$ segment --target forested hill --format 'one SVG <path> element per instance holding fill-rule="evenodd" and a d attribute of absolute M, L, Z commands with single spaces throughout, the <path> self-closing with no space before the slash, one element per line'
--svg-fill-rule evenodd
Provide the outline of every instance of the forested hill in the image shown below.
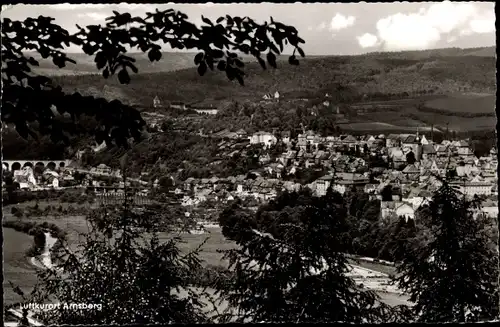
<path fill-rule="evenodd" d="M 484 47 L 480 48 L 471 48 L 465 49 L 457 48 L 437 49 L 418 51 L 412 51 L 377 53 L 368 53 L 360 57 L 371 57 L 403 59 L 422 60 L 432 57 L 455 56 L 473 56 L 490 57 L 494 58 L 496 51 L 495 47 Z M 195 52 L 163 52 L 161 62 L 151 63 L 148 59 L 147 55 L 143 53 L 129 53 L 128 55 L 137 60 L 136 64 L 141 73 L 162 72 L 167 72 L 194 67 L 194 60 Z M 92 58 L 82 53 L 70 53 L 68 56 L 76 61 L 77 65 L 69 63 L 64 69 L 59 69 L 52 64 L 50 60 L 42 59 L 38 53 L 29 53 L 28 56 L 32 56 L 40 62 L 40 66 L 35 68 L 37 72 L 52 75 L 93 74 L 97 72 L 95 64 Z M 306 60 L 327 57 L 325 56 L 307 56 Z M 254 61 L 253 57 L 247 56 L 243 56 L 244 61 Z M 281 56 L 277 61 L 283 61 L 287 59 L 287 56 Z"/>
<path fill-rule="evenodd" d="M 141 53 L 126 54 L 136 59 L 136 65 L 142 73 L 159 72 L 165 72 L 174 71 L 180 69 L 195 67 L 193 60 L 195 53 L 168 52 L 170 53 L 163 53 L 161 61 L 152 63 L 148 59 L 147 54 Z M 76 61 L 77 64 L 68 63 L 64 69 L 59 69 L 53 65 L 51 61 L 46 59 L 42 59 L 38 53 L 28 54 L 38 60 L 39 60 L 40 66 L 35 68 L 35 72 L 42 74 L 59 76 L 60 75 L 91 74 L 95 74 L 98 72 L 95 64 L 93 58 L 83 53 L 72 53 L 68 54 L 68 57 Z"/>
<path fill-rule="evenodd" d="M 243 99 L 260 99 L 265 93 L 278 91 L 286 97 L 313 97 L 324 92 L 333 92 L 338 85 L 355 89 L 358 93 L 387 93 L 416 92 L 431 89 L 435 92 L 458 92 L 462 91 L 488 93 L 495 93 L 495 57 L 474 54 L 488 54 L 488 49 L 457 49 L 454 56 L 449 49 L 415 52 L 406 52 L 374 53 L 358 56 L 336 56 L 314 57 L 303 59 L 299 66 L 290 66 L 282 62 L 281 69 L 264 71 L 256 62 L 248 63 L 245 68 L 246 76 L 244 88 L 235 82 L 228 81 L 224 74 L 218 71 L 209 72 L 201 78 L 194 67 L 181 69 L 174 72 L 147 72 L 153 69 L 144 62 L 143 68 L 138 60 L 140 74 L 132 77 L 131 85 L 120 85 L 116 78 L 104 79 L 98 75 L 62 76 L 53 77 L 66 91 L 78 91 L 84 94 L 103 95 L 107 98 L 116 98 L 130 104 L 151 106 L 153 98 L 157 95 L 164 101 L 184 101 L 190 103 L 206 100 Z M 179 66 L 192 64 L 193 54 L 176 54 Z M 173 63 L 167 55 L 159 64 L 165 67 Z"/>
<path fill-rule="evenodd" d="M 496 53 L 496 48 L 493 46 L 489 47 L 467 48 L 464 49 L 460 48 L 452 48 L 434 49 L 415 51 L 384 52 L 376 52 L 365 54 L 368 55 L 373 55 L 380 56 L 387 55 L 393 58 L 408 59 L 413 59 L 417 60 L 426 59 L 432 57 L 466 56 L 495 57 Z"/>

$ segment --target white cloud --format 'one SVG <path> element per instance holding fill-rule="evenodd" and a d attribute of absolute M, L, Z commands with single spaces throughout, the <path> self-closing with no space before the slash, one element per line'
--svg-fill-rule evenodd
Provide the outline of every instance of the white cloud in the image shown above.
<path fill-rule="evenodd" d="M 80 18 L 85 18 L 87 17 L 92 19 L 96 21 L 103 21 L 108 17 L 113 16 L 113 14 L 107 14 L 94 12 L 91 12 L 87 13 L 81 13 L 76 16 Z"/>
<path fill-rule="evenodd" d="M 448 33 L 467 22 L 471 18 L 476 14 L 476 7 L 471 3 L 452 3 L 448 1 L 431 5 L 427 11 L 423 13 L 422 17 L 428 22 L 427 24 L 437 28 L 442 33 Z"/>
<path fill-rule="evenodd" d="M 495 31 L 495 17 L 493 13 L 485 12 L 481 12 L 474 3 L 458 3 L 447 1 L 431 4 L 427 9 L 421 7 L 417 12 L 408 14 L 398 13 L 379 20 L 376 25 L 379 39 L 383 43 L 386 50 L 400 50 L 421 49 L 430 47 L 434 45 L 443 38 L 449 40 L 458 35 L 462 36 L 477 33 L 490 33 Z"/>
<path fill-rule="evenodd" d="M 348 27 L 353 25 L 355 21 L 355 17 L 353 16 L 349 16 L 347 17 L 339 13 L 337 13 L 332 19 L 330 23 L 330 31 L 336 31 L 347 28 Z"/>
<path fill-rule="evenodd" d="M 427 24 L 426 20 L 421 15 L 415 14 L 406 15 L 399 13 L 398 14 L 379 20 L 376 25 L 380 39 L 382 40 L 386 49 L 394 50 L 415 49 L 425 48 L 435 43 L 440 40 L 440 34 L 438 30 L 431 25 Z"/>
<path fill-rule="evenodd" d="M 317 31 L 321 31 L 327 28 L 327 26 L 326 22 L 323 22 L 319 24 L 316 28 Z"/>
<path fill-rule="evenodd" d="M 469 36 L 473 34 L 474 32 L 469 28 L 465 28 L 461 30 L 459 34 L 461 36 Z"/>
<path fill-rule="evenodd" d="M 372 47 L 376 45 L 378 40 L 377 36 L 374 35 L 369 33 L 365 33 L 364 35 L 357 37 L 359 45 L 363 48 L 365 48 Z"/>
<path fill-rule="evenodd" d="M 495 24 L 495 20 L 496 18 L 494 13 L 489 14 L 483 15 L 474 19 L 469 22 L 469 26 L 472 31 L 473 32 L 479 34 L 490 33 L 494 33 L 496 29 Z"/>
<path fill-rule="evenodd" d="M 50 5 L 49 8 L 55 10 L 59 10 L 63 11 L 72 10 L 93 9 L 103 9 L 110 8 L 112 4 L 75 4 L 64 3 L 60 4 Z"/>
<path fill-rule="evenodd" d="M 121 3 L 95 4 L 71 4 L 67 3 L 52 5 L 49 6 L 49 8 L 54 10 L 63 11 L 80 10 L 78 11 L 87 10 L 99 10 L 103 9 L 125 11 L 134 10 L 149 11 L 153 10 L 157 8 L 163 7 L 172 3 L 160 4 L 131 4 L 123 2 Z"/>

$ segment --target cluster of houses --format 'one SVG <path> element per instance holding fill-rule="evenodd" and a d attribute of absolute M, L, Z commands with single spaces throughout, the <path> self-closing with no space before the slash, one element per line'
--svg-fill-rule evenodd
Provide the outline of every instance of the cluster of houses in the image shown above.
<path fill-rule="evenodd" d="M 486 199 L 483 204 L 483 213 L 494 217 L 498 214 L 497 199 L 498 192 L 497 179 L 497 169 L 498 163 L 496 149 L 492 149 L 487 157 L 476 158 L 467 140 L 435 142 L 418 133 L 413 134 L 366 135 L 362 136 L 347 135 L 322 137 L 310 131 L 300 134 L 293 140 L 288 132 L 280 133 L 259 132 L 248 136 L 244 131 L 233 132 L 221 131 L 221 151 L 226 147 L 236 144 L 238 139 L 253 144 L 261 144 L 263 148 L 269 148 L 281 141 L 288 149 L 283 153 L 274 157 L 265 152 L 258 157 L 262 168 L 255 172 L 259 176 L 254 179 L 246 179 L 243 175 L 222 179 L 215 177 L 208 179 L 188 179 L 177 192 L 186 194 L 184 203 L 189 204 L 199 203 L 211 198 L 217 201 L 226 201 L 236 197 L 252 197 L 260 201 L 267 201 L 275 197 L 279 190 L 295 190 L 306 186 L 319 196 L 324 195 L 330 186 L 341 194 L 354 187 L 370 195 L 370 198 L 381 200 L 381 217 L 395 215 L 413 219 L 416 211 L 421 205 L 429 201 L 440 185 L 440 178 L 444 177 L 451 178 L 451 183 L 468 197 L 481 196 Z M 284 177 L 307 169 L 327 169 L 328 173 L 307 185 L 286 181 Z M 382 199 L 382 190 L 389 185 L 395 190 L 392 199 Z M 385 167 L 371 166 L 368 162 L 371 157 L 378 157 L 385 163 Z M 226 155 L 235 154 L 227 151 Z"/>
<path fill-rule="evenodd" d="M 66 168 L 60 168 L 52 169 L 45 167 L 42 169 L 34 169 L 30 166 L 26 166 L 21 169 L 13 171 L 13 182 L 18 184 L 20 190 L 30 190 L 35 191 L 55 188 L 58 189 L 63 182 L 73 181 L 74 179 L 70 173 L 69 174 Z M 3 181 L 3 187 L 5 187 L 5 181 Z"/>
<path fill-rule="evenodd" d="M 19 170 L 13 171 L 13 182 L 19 184 L 19 189 L 23 190 L 38 191 L 46 189 L 60 189 L 66 186 L 71 187 L 87 187 L 91 186 L 96 187 L 107 186 L 97 177 L 101 176 L 121 178 L 122 176 L 119 169 L 113 169 L 103 163 L 88 170 L 79 169 L 71 165 L 66 167 L 58 167 L 54 169 L 47 167 L 41 169 L 37 166 L 34 170 L 31 166 L 26 166 Z M 83 174 L 83 178 L 75 180 L 75 173 L 79 173 Z M 120 183 L 118 181 L 115 186 L 120 187 Z M 5 186 L 5 180 L 2 185 Z"/>
<path fill-rule="evenodd" d="M 434 142 L 418 132 L 414 134 L 366 135 L 361 136 L 347 135 L 322 137 L 311 131 L 305 131 L 292 138 L 290 132 L 260 132 L 249 134 L 242 130 L 234 132 L 225 130 L 209 136 L 220 138 L 218 157 L 212 164 L 238 154 L 246 157 L 249 147 L 262 147 L 258 159 L 261 168 L 251 171 L 252 175 L 241 175 L 224 178 L 215 177 L 199 179 L 189 178 L 176 188 L 175 193 L 183 197 L 183 205 L 194 205 L 207 201 L 228 201 L 237 197 L 254 199 L 260 202 L 267 202 L 283 190 L 296 190 L 308 186 L 316 196 L 323 196 L 330 187 L 342 194 L 354 188 L 369 195 L 371 199 L 379 199 L 382 218 L 395 215 L 413 219 L 418 208 L 430 200 L 440 185 L 440 178 L 447 177 L 455 187 L 468 197 L 481 196 L 485 199 L 482 210 L 486 215 L 498 216 L 497 153 L 494 147 L 488 155 L 479 158 L 475 156 L 467 140 Z M 71 180 L 76 168 L 66 167 L 54 171 L 47 169 L 36 175 L 30 167 L 15 172 L 14 180 L 25 188 L 58 187 L 61 180 Z M 100 187 L 104 185 L 96 176 L 122 177 L 120 171 L 101 164 L 88 170 L 81 186 Z M 300 172 L 316 171 L 321 177 L 304 185 L 299 183 L 295 177 Z M 392 199 L 382 198 L 383 190 L 391 186 Z M 273 147 L 280 143 L 283 152 L 277 153 Z M 159 187 L 157 180 L 153 186 Z M 148 182 L 140 181 L 142 185 Z"/>
<path fill-rule="evenodd" d="M 213 105 L 203 106 L 186 104 L 186 103 L 178 101 L 173 101 L 167 106 L 172 109 L 183 110 L 193 110 L 197 112 L 198 114 L 207 115 L 215 115 L 218 113 L 219 109 L 212 104 Z M 162 108 L 163 106 L 162 102 L 158 96 L 154 96 L 156 97 L 153 100 L 153 108 L 157 109 L 158 108 Z"/>

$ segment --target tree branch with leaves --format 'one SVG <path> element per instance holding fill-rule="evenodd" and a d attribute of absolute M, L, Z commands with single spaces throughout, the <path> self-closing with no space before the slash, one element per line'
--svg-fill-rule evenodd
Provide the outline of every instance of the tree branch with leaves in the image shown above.
<path fill-rule="evenodd" d="M 108 18 L 105 26 L 98 25 L 78 26 L 78 32 L 71 34 L 65 29 L 53 22 L 54 18 L 42 16 L 14 22 L 8 18 L 2 19 L 2 81 L 3 85 L 2 110 L 1 120 L 13 126 L 22 137 L 38 139 L 39 135 L 49 135 L 54 142 L 69 142 L 69 135 L 93 134 L 99 144 L 105 141 L 107 145 L 127 146 L 129 139 L 140 140 L 145 123 L 137 109 L 115 100 L 109 102 L 102 98 L 83 96 L 79 93 L 67 94 L 48 77 L 35 74 L 33 68 L 40 64 L 29 52 L 37 52 L 45 59 L 50 59 L 57 68 L 64 68 L 68 62 L 76 64 L 65 52 L 65 47 L 76 46 L 89 56 L 93 56 L 97 68 L 105 79 L 116 74 L 122 85 L 131 82 L 129 70 L 137 74 L 140 70 L 134 65 L 135 59 L 127 55 L 132 49 L 147 53 L 150 62 L 162 60 L 162 45 L 168 45 L 174 49 L 199 50 L 194 59 L 199 74 L 203 76 L 208 69 L 224 71 L 230 81 L 236 80 L 244 86 L 244 63 L 238 55 L 242 53 L 255 57 L 263 68 L 268 67 L 261 55 L 266 52 L 267 64 L 277 69 L 276 59 L 288 45 L 294 48 L 288 62 L 293 65 L 299 64 L 295 54 L 305 55 L 299 44 L 305 43 L 295 28 L 273 20 L 269 23 L 260 24 L 248 17 L 220 17 L 214 22 L 202 16 L 203 26 L 199 27 L 188 21 L 188 16 L 181 12 L 170 9 L 162 11 L 157 10 L 153 13 L 147 13 L 144 18 L 114 11 L 114 15 Z M 97 122 L 95 129 L 83 128 L 77 121 L 83 115 L 94 117 Z"/>

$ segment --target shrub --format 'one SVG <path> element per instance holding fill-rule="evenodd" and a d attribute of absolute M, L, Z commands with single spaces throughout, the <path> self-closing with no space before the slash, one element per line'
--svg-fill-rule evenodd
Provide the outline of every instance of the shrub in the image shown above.
<path fill-rule="evenodd" d="M 39 248 L 43 248 L 45 246 L 46 242 L 46 237 L 42 229 L 38 228 L 35 228 L 34 231 L 33 235 L 34 237 L 34 242 L 35 246 Z"/>
<path fill-rule="evenodd" d="M 48 223 L 48 227 L 51 231 L 55 231 L 59 230 L 59 228 L 56 224 L 52 223 L 50 223 L 49 225 Z"/>
<path fill-rule="evenodd" d="M 24 215 L 24 213 L 22 209 L 18 208 L 15 208 L 18 210 L 15 210 L 14 214 L 13 212 L 14 216 L 16 216 L 18 218 L 22 218 Z"/>
<path fill-rule="evenodd" d="M 35 257 L 40 255 L 41 253 L 41 249 L 36 246 L 34 244 L 26 251 L 25 255 L 28 257 Z"/>

